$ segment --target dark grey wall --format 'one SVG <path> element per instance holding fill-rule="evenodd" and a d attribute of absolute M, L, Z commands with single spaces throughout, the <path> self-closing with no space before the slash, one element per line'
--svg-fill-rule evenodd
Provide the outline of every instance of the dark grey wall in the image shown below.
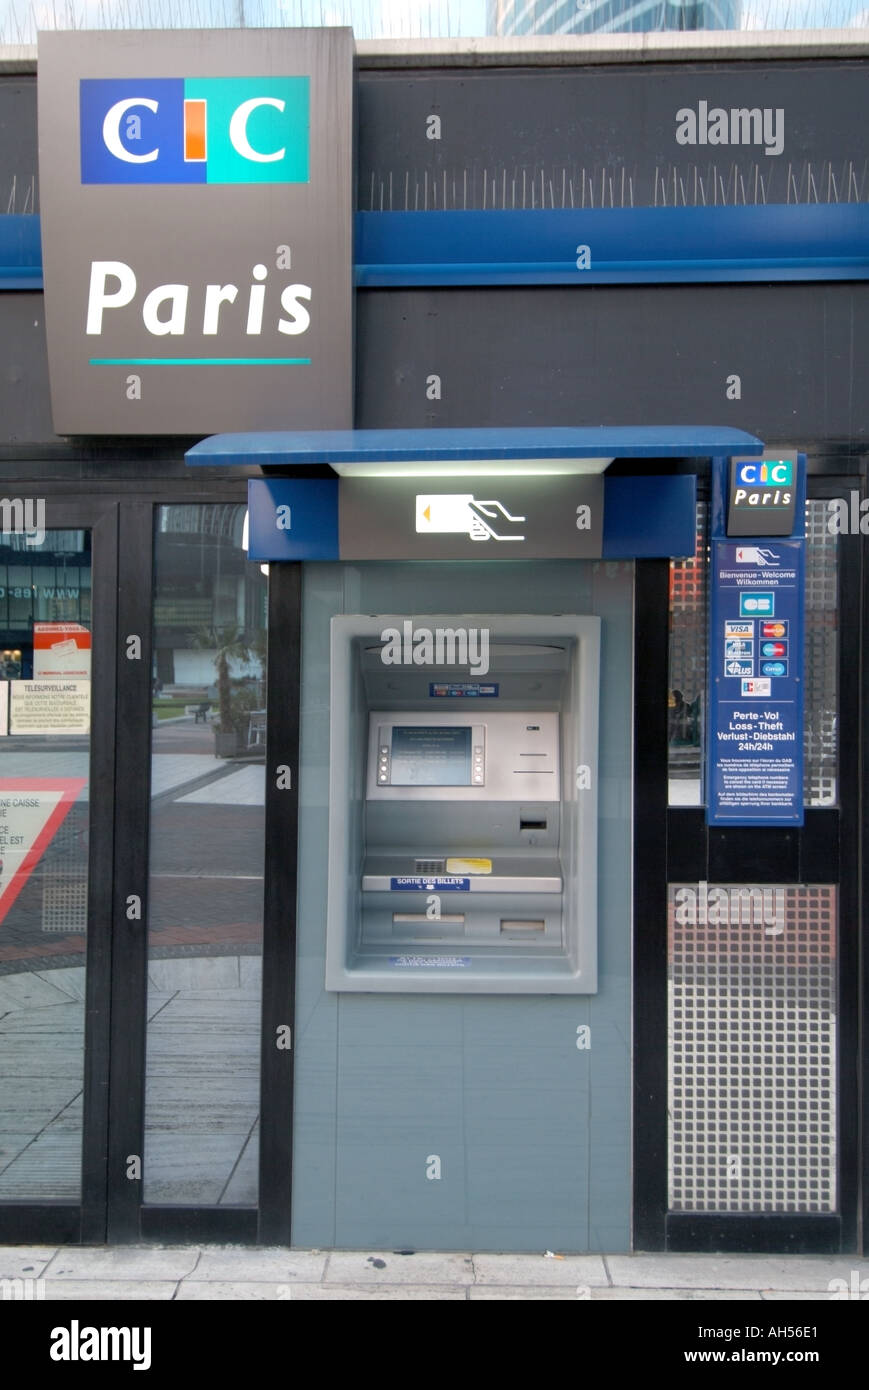
<path fill-rule="evenodd" d="M 0 78 L 0 215 L 10 213 L 25 214 L 39 211 L 38 190 L 36 77 L 21 76 L 12 78 Z"/>
<path fill-rule="evenodd" d="M 23 291 L 12 291 L 0 295 L 0 445 L 56 441 L 51 418 L 43 306 L 43 294 Z"/>
<path fill-rule="evenodd" d="M 867 64 L 814 60 L 808 62 L 643 64 L 577 69 L 362 73 L 358 85 L 359 144 L 358 205 L 362 210 L 419 210 L 470 207 L 652 206 L 673 202 L 673 173 L 678 203 L 846 202 L 869 199 L 869 129 L 865 120 Z M 678 144 L 676 113 L 684 107 L 698 111 L 701 100 L 712 108 L 779 111 L 780 152 L 767 155 L 765 145 Z M 441 118 L 440 139 L 429 139 L 426 122 L 431 114 Z"/>
<path fill-rule="evenodd" d="M 819 446 L 822 442 L 865 443 L 869 432 L 864 383 L 869 382 L 869 283 L 818 285 L 653 286 L 372 291 L 359 295 L 357 326 L 357 423 L 360 427 L 446 425 L 690 424 L 705 421 L 749 430 L 768 440 Z M 428 400 L 427 378 L 436 373 L 441 379 L 441 400 Z M 741 399 L 728 399 L 728 376 L 740 377 Z"/>
<path fill-rule="evenodd" d="M 362 428 L 542 424 L 687 424 L 711 421 L 749 430 L 772 442 L 864 447 L 869 433 L 864 384 L 869 380 L 869 284 L 846 283 L 821 285 L 658 286 L 370 291 L 358 294 L 356 425 Z M 53 442 L 41 293 L 11 292 L 0 296 L 0 444 Z M 728 377 L 739 375 L 741 399 L 728 399 Z M 428 377 L 440 376 L 441 400 L 429 399 Z"/>

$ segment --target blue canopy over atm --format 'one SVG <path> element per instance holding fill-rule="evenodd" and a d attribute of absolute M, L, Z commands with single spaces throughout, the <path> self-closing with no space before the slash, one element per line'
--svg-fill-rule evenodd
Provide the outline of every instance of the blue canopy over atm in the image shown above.
<path fill-rule="evenodd" d="M 250 481 L 251 538 L 263 517 L 269 518 L 250 554 L 272 560 L 344 558 L 338 537 L 341 479 L 437 479 L 485 477 L 505 479 L 547 479 L 602 475 L 615 459 L 628 459 L 640 466 L 635 474 L 603 477 L 604 518 L 600 555 L 607 559 L 694 555 L 696 531 L 696 477 L 694 473 L 655 475 L 655 460 L 762 456 L 763 442 L 742 430 L 713 426 L 602 426 L 451 429 L 447 428 L 320 431 L 273 431 L 215 435 L 200 442 L 185 454 L 188 465 L 260 467 L 268 479 Z M 294 523 L 292 536 L 275 534 L 274 510 L 283 504 L 308 517 L 307 527 Z M 332 477 L 310 477 L 311 468 L 330 468 Z"/>
<path fill-rule="evenodd" d="M 445 460 L 470 463 L 499 461 L 528 463 L 527 473 L 550 471 L 544 465 L 553 459 L 592 460 L 678 458 L 744 455 L 753 457 L 763 453 L 764 443 L 746 432 L 728 427 L 702 426 L 642 426 L 524 427 L 502 428 L 451 428 L 250 432 L 222 434 L 206 438 L 185 453 L 189 465 L 283 467 L 329 463 L 337 472 L 354 465 L 424 463 Z M 351 470 L 363 477 L 362 468 Z"/>

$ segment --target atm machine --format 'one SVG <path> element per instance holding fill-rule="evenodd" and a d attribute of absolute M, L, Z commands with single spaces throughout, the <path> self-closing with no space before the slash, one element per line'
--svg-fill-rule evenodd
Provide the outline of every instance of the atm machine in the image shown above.
<path fill-rule="evenodd" d="M 498 615 L 341 615 L 332 620 L 327 988 L 342 991 L 586 993 L 596 991 L 597 750 L 600 619 L 577 615 L 519 617 Z"/>

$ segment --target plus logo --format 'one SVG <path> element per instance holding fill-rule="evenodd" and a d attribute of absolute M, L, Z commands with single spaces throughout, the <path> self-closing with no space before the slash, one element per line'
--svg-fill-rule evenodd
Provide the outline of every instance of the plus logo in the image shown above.
<path fill-rule="evenodd" d="M 80 86 L 81 183 L 86 184 L 190 184 L 308 183 L 309 177 L 309 77 L 221 78 L 81 79 Z"/>

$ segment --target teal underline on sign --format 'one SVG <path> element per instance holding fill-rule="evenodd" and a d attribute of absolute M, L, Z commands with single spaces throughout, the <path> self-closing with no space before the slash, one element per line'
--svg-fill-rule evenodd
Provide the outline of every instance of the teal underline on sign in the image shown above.
<path fill-rule="evenodd" d="M 90 359 L 90 365 L 111 366 L 248 366 L 263 365 L 273 366 L 294 365 L 311 365 L 311 358 L 292 358 L 270 357 L 255 358 L 239 357 L 179 357 L 175 358 L 155 357 L 107 358 Z"/>

